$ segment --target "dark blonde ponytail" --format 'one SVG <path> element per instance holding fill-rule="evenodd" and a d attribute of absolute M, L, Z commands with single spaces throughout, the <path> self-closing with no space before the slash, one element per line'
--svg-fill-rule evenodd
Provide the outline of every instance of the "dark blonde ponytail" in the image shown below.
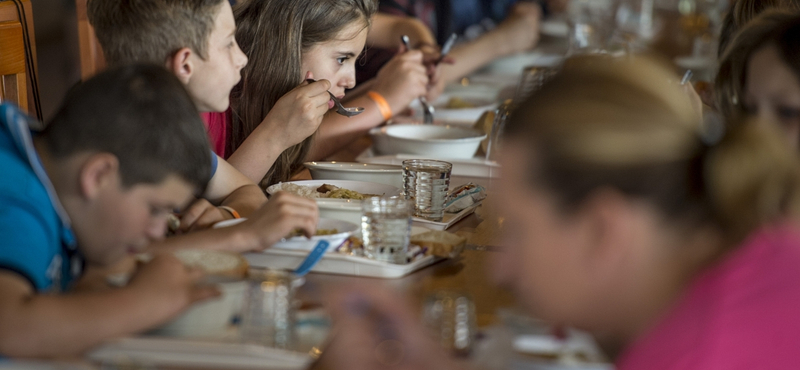
<path fill-rule="evenodd" d="M 796 154 L 787 144 L 776 125 L 760 122 L 753 118 L 732 126 L 721 142 L 709 151 L 705 160 L 705 174 L 709 196 L 714 207 L 716 217 L 730 235 L 741 238 L 751 231 L 764 224 L 795 216 L 800 212 L 800 163 Z"/>

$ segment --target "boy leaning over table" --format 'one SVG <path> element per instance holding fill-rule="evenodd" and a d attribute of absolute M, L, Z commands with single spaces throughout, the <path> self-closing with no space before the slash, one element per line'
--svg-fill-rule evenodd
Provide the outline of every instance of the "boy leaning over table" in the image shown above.
<path fill-rule="evenodd" d="M 0 105 L 0 199 L 0 357 L 50 357 L 75 355 L 106 339 L 142 331 L 163 323 L 195 302 L 219 294 L 214 288 L 196 286 L 203 273 L 186 269 L 173 255 L 159 255 L 139 270 L 125 288 L 101 292 L 68 292 L 73 283 L 81 274 L 84 266 L 109 266 L 165 235 L 167 215 L 173 210 L 184 207 L 198 194 L 203 192 L 211 175 L 213 162 L 204 130 L 192 100 L 176 78 L 159 66 L 133 65 L 103 73 L 77 87 L 67 96 L 61 109 L 43 131 L 37 133 L 30 130 L 31 121 L 11 104 Z"/>

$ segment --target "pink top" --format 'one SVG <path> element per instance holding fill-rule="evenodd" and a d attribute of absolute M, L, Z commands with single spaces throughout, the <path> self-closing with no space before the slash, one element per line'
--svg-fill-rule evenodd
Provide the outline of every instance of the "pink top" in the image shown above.
<path fill-rule="evenodd" d="M 785 226 L 764 229 L 753 235 L 737 250 L 696 277 L 671 311 L 651 330 L 626 350 L 618 360 L 617 370 L 642 369 L 655 370 L 668 369 L 697 370 L 734 369 L 800 369 L 800 246 L 800 234 L 797 229 Z"/>
<path fill-rule="evenodd" d="M 230 108 L 225 112 L 205 112 L 200 114 L 205 124 L 213 151 L 219 156 L 223 158 L 227 158 L 226 148 L 228 131 L 228 127 L 230 123 Z"/>

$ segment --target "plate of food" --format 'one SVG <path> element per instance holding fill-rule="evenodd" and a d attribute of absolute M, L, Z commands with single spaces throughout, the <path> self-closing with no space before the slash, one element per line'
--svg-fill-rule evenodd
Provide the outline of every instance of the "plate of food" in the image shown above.
<path fill-rule="evenodd" d="M 308 251 L 313 250 L 317 243 L 321 240 L 326 240 L 329 244 L 328 252 L 333 251 L 345 242 L 354 232 L 358 231 L 359 226 L 353 223 L 345 221 L 332 219 L 320 218 L 318 222 L 316 233 L 313 237 L 308 238 L 302 234 L 299 230 L 294 232 L 281 241 L 275 244 L 272 248 Z"/>
<path fill-rule="evenodd" d="M 361 200 L 374 196 L 399 196 L 403 193 L 399 188 L 390 185 L 358 181 L 342 180 L 305 180 L 279 183 L 266 188 L 267 193 L 271 195 L 279 191 L 284 191 L 308 198 L 316 200 L 320 211 L 320 217 L 345 221 L 358 225 L 361 223 Z"/>

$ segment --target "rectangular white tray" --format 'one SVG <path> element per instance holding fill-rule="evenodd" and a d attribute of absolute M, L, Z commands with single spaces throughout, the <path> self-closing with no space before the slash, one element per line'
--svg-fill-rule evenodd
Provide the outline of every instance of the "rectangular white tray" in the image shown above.
<path fill-rule="evenodd" d="M 298 370 L 307 368 L 313 360 L 310 354 L 278 349 L 252 344 L 232 342 L 216 342 L 174 338 L 152 337 L 145 336 L 119 339 L 109 342 L 92 351 L 88 356 L 91 360 L 102 363 L 114 364 L 118 362 L 151 366 L 170 366 L 186 368 L 265 369 Z"/>
<path fill-rule="evenodd" d="M 403 161 L 409 159 L 431 159 L 444 160 L 453 164 L 452 172 L 452 176 L 484 178 L 499 178 L 501 167 L 497 162 L 487 160 L 483 157 L 477 157 L 469 159 L 452 159 L 430 158 L 424 158 L 424 156 L 409 154 L 381 155 L 376 155 L 371 147 L 359 155 L 356 159 L 357 162 L 364 163 L 402 165 Z"/>
<path fill-rule="evenodd" d="M 479 207 L 481 203 L 477 203 L 457 213 L 445 213 L 442 222 L 431 221 L 416 217 L 413 218 L 413 226 L 418 226 L 433 230 L 445 230 L 449 228 L 459 221 L 473 213 Z"/>
<path fill-rule="evenodd" d="M 403 265 L 393 264 L 372 260 L 362 257 L 352 256 L 333 252 L 329 252 L 313 267 L 312 272 L 390 279 L 400 278 L 441 260 L 442 258 L 431 256 L 427 256 L 411 263 Z M 296 269 L 308 255 L 308 251 L 280 249 L 275 248 L 256 253 L 247 253 L 243 255 L 251 266 L 278 269 Z"/>

